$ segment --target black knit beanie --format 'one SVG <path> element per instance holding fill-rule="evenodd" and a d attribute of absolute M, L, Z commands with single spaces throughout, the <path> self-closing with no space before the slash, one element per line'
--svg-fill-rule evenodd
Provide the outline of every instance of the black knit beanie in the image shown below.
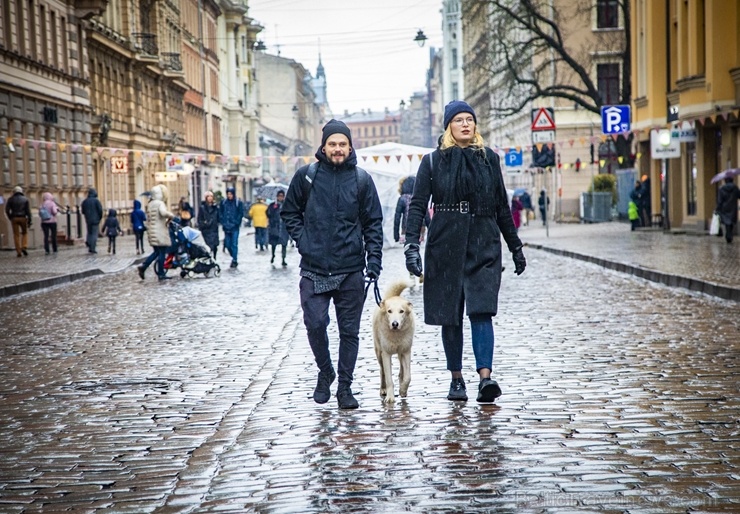
<path fill-rule="evenodd" d="M 332 135 L 338 133 L 345 135 L 349 141 L 350 147 L 352 146 L 352 142 L 351 133 L 349 127 L 344 123 L 335 119 L 331 119 L 322 129 L 322 136 L 321 147 L 325 146 L 327 139 Z"/>

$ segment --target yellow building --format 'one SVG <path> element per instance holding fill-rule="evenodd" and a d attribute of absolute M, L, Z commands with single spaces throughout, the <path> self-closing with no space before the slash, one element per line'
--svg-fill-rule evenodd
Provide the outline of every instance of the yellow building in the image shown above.
<path fill-rule="evenodd" d="M 718 185 L 710 184 L 711 177 L 727 168 L 740 166 L 740 4 L 735 0 L 630 0 L 631 18 L 633 103 L 632 129 L 637 131 L 640 174 L 646 174 L 650 176 L 652 210 L 657 220 L 663 218 L 664 227 L 704 232 L 715 208 Z M 666 150 L 652 134 L 668 129 L 673 137 L 671 143 L 680 149 L 679 156 L 665 159 L 653 153 Z"/>

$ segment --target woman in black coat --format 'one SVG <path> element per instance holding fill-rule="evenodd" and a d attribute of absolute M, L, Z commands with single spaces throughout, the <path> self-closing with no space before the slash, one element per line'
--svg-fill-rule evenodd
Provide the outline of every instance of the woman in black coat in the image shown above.
<path fill-rule="evenodd" d="M 219 241 L 219 209 L 214 200 L 214 194 L 210 191 L 205 192 L 205 199 L 202 203 L 197 217 L 197 223 L 206 244 L 211 250 L 214 259 L 216 258 Z"/>
<path fill-rule="evenodd" d="M 725 179 L 725 184 L 719 189 L 717 203 L 716 212 L 720 215 L 720 220 L 724 228 L 725 236 L 727 243 L 731 243 L 733 239 L 734 228 L 738 218 L 738 200 L 740 196 L 740 188 L 733 183 L 733 178 L 730 177 Z"/>
<path fill-rule="evenodd" d="M 423 158 L 417 175 L 408 215 L 405 252 L 407 270 L 419 277 L 423 271 L 419 247 L 419 235 L 430 196 L 434 211 L 428 231 L 425 254 L 424 299 L 424 315 L 426 324 L 442 326 L 442 337 L 448 368 L 452 375 L 448 400 L 467 401 L 466 389 L 462 374 L 463 329 L 462 320 L 464 310 L 470 318 L 476 369 L 480 377 L 477 400 L 481 402 L 491 402 L 501 395 L 501 388 L 491 377 L 494 342 L 492 316 L 496 315 L 502 267 L 501 234 L 513 256 L 517 276 L 524 271 L 526 264 L 509 205 L 498 156 L 486 146 L 476 128 L 476 118 L 473 109 L 466 102 L 454 101 L 445 107 L 444 121 L 445 131 L 439 149 Z"/>
<path fill-rule="evenodd" d="M 287 267 L 286 257 L 287 253 L 287 246 L 289 239 L 289 234 L 284 222 L 281 218 L 282 207 L 285 197 L 284 191 L 279 191 L 276 196 L 276 200 L 269 205 L 266 212 L 268 220 L 268 241 L 271 246 L 272 255 L 270 260 L 274 265 L 276 246 L 281 245 L 282 266 Z"/>

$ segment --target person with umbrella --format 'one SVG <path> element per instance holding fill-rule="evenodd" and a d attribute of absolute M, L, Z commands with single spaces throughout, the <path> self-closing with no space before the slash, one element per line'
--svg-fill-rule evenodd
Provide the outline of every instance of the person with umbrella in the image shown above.
<path fill-rule="evenodd" d="M 717 205 L 715 212 L 720 215 L 720 219 L 725 231 L 725 238 L 728 243 L 732 243 L 734 230 L 736 224 L 738 219 L 737 204 L 740 197 L 740 190 L 736 184 L 734 184 L 733 176 L 729 176 L 724 179 L 725 182 L 718 192 Z"/>
<path fill-rule="evenodd" d="M 277 192 L 276 200 L 269 205 L 267 211 L 267 215 L 269 222 L 268 226 L 269 242 L 272 251 L 271 264 L 274 264 L 275 258 L 276 246 L 281 245 L 282 249 L 281 253 L 282 257 L 282 266 L 286 268 L 287 264 L 286 259 L 289 236 L 286 226 L 281 217 L 282 206 L 285 198 L 285 193 L 281 190 Z"/>

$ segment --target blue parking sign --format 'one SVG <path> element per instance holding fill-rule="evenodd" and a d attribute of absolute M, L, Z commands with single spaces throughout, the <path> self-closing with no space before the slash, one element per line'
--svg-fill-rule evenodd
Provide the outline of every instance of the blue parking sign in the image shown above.
<path fill-rule="evenodd" d="M 612 105 L 610 106 L 601 106 L 602 126 L 602 133 L 607 135 L 612 134 L 616 134 L 630 131 L 630 105 Z"/>
<path fill-rule="evenodd" d="M 523 166 L 523 151 L 521 150 L 518 151 L 514 148 L 510 148 L 507 152 L 505 156 L 505 162 L 506 166 L 511 167 L 519 167 Z"/>

